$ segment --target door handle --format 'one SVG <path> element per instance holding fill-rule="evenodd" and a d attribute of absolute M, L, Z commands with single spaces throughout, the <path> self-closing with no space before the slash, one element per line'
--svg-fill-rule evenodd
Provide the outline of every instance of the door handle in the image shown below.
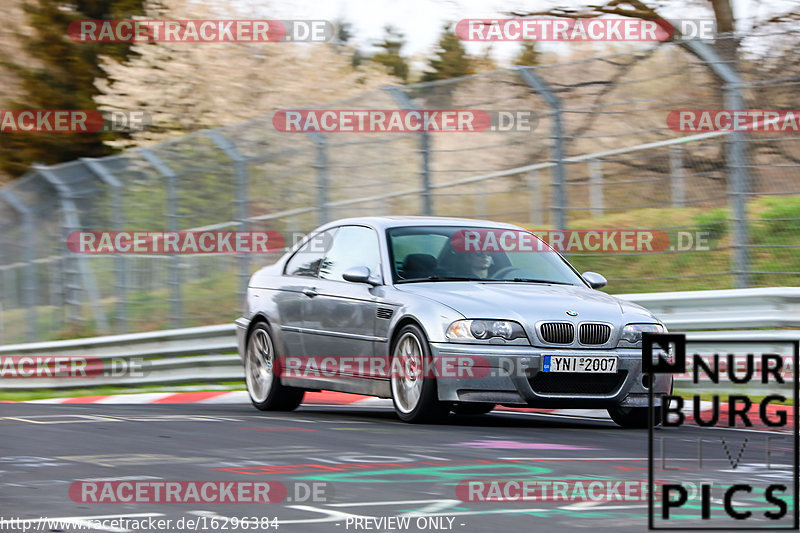
<path fill-rule="evenodd" d="M 302 291 L 303 294 L 311 298 L 315 297 L 319 294 L 315 288 L 304 288 Z"/>

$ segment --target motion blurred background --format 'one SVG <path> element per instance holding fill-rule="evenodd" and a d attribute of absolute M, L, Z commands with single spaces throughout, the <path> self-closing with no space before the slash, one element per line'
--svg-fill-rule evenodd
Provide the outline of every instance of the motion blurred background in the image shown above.
<path fill-rule="evenodd" d="M 580 271 L 595 270 L 609 278 L 608 292 L 621 293 L 797 285 L 800 268 L 800 140 L 797 133 L 693 133 L 670 131 L 665 120 L 670 111 L 682 109 L 797 109 L 800 80 L 800 19 L 793 3 L 766 15 L 758 2 L 613 2 L 593 8 L 546 9 L 551 16 L 609 15 L 642 17 L 690 6 L 693 18 L 714 18 L 723 36 L 707 43 L 498 43 L 473 50 L 444 25 L 434 47 L 411 54 L 403 30 L 387 26 L 381 39 L 365 45 L 350 21 L 338 20 L 334 42 L 301 44 L 182 43 L 90 44 L 69 41 L 65 28 L 71 20 L 115 18 L 269 18 L 269 4 L 174 0 L 5 1 L 6 22 L 0 30 L 0 109 L 144 110 L 153 118 L 146 131 L 88 134 L 0 133 L 0 280 L 0 343 L 11 343 L 223 323 L 238 317 L 248 275 L 278 256 L 250 255 L 77 255 L 66 250 L 66 235 L 75 230 L 159 231 L 204 228 L 308 232 L 322 222 L 348 216 L 425 214 L 511 221 L 531 229 L 661 230 L 707 236 L 707 246 L 650 253 L 570 253 L 568 258 Z M 537 116 L 535 131 L 491 131 L 476 133 L 281 133 L 271 125 L 274 110 L 297 107 L 343 109 L 465 109 L 531 111 Z M 460 18 L 528 14 L 492 9 L 487 13 L 461 12 Z M 736 13 L 749 5 L 761 14 L 741 25 Z"/>

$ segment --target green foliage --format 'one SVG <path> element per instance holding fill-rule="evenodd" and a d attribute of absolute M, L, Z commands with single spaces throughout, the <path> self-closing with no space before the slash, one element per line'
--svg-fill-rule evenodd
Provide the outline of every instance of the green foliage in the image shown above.
<path fill-rule="evenodd" d="M 800 230 L 800 196 L 792 196 L 788 197 L 774 197 L 761 200 L 766 207 L 759 218 L 773 219 L 765 222 L 764 226 L 768 234 L 777 235 L 789 233 L 799 234 Z"/>
<path fill-rule="evenodd" d="M 753 276 L 752 282 L 759 285 L 786 285 L 786 282 L 776 283 L 774 273 L 800 272 L 800 196 L 789 196 L 785 197 L 767 197 L 756 200 L 751 210 L 754 214 L 753 218 L 761 219 L 749 224 L 748 243 L 755 246 L 751 248 L 751 258 L 752 269 L 761 273 Z"/>
<path fill-rule="evenodd" d="M 402 48 L 405 44 L 404 35 L 397 29 L 390 25 L 385 27 L 385 35 L 382 41 L 377 45 L 381 50 L 372 56 L 371 60 L 382 65 L 387 68 L 388 72 L 404 81 L 408 81 L 409 67 L 407 60 L 401 54 Z"/>
<path fill-rule="evenodd" d="M 715 241 L 720 239 L 726 233 L 728 220 L 727 209 L 723 208 L 719 208 L 701 212 L 693 217 L 699 231 L 707 232 L 710 240 Z"/>
<path fill-rule="evenodd" d="M 429 60 L 428 63 L 430 70 L 423 73 L 422 80 L 424 82 L 446 79 L 469 75 L 474 73 L 474 68 L 473 61 L 466 52 L 462 41 L 448 25 L 445 25 L 443 32 L 438 44 L 436 55 Z"/>
<path fill-rule="evenodd" d="M 336 44 L 340 44 L 344 45 L 349 43 L 353 37 L 352 25 L 350 22 L 343 20 L 337 20 L 334 24 L 336 28 L 336 34 L 334 42 Z"/>
<path fill-rule="evenodd" d="M 3 61 L 4 65 L 16 74 L 21 83 L 22 93 L 17 99 L 3 106 L 8 109 L 63 110 L 95 110 L 94 96 L 99 94 L 94 82 L 104 74 L 99 67 L 99 54 L 125 59 L 131 46 L 123 43 L 85 43 L 72 41 L 67 34 L 67 28 L 72 21 L 91 19 L 114 19 L 144 14 L 143 0 L 75 0 L 66 8 L 64 2 L 59 0 L 40 0 L 25 5 L 28 23 L 33 29 L 32 35 L 19 35 L 27 55 L 25 65 L 12 58 Z M 34 161 L 49 164 L 73 160 L 79 157 L 95 157 L 105 155 L 109 152 L 102 142 L 110 133 L 3 133 L 3 142 L 0 146 L 0 167 L 13 176 L 22 175 Z"/>

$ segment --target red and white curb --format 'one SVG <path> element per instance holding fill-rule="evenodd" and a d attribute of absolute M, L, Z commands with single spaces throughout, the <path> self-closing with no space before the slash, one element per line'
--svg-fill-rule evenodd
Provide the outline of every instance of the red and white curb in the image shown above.
<path fill-rule="evenodd" d="M 145 393 L 32 400 L 12 403 L 57 404 L 96 404 L 100 405 L 113 404 L 251 404 L 247 391 L 198 391 L 200 392 L 156 393 Z M 307 405 L 344 405 L 356 407 L 392 407 L 392 400 L 338 392 L 324 391 L 322 392 L 307 392 L 303 403 Z M 554 416 L 602 420 L 611 420 L 605 409 L 560 409 L 510 408 L 499 406 L 496 410 L 503 411 L 542 414 Z M 758 404 L 754 404 L 749 413 L 754 430 L 771 430 L 784 431 L 793 429 L 793 414 L 790 406 L 769 405 L 768 414 L 772 420 L 776 418 L 775 412 L 782 407 L 787 410 L 787 425 L 782 428 L 773 428 L 763 425 L 758 414 Z M 712 413 L 712 401 L 702 401 L 700 405 L 702 420 L 709 420 Z M 721 403 L 718 427 L 724 427 L 723 422 L 727 421 L 727 403 Z M 683 408 L 687 421 L 692 421 L 692 405 Z"/>
<path fill-rule="evenodd" d="M 201 391 L 197 392 L 177 392 L 124 394 L 100 396 L 88 396 L 68 398 L 55 398 L 25 401 L 20 403 L 61 404 L 225 404 L 250 404 L 250 399 L 247 391 Z M 385 405 L 391 407 L 391 400 L 358 395 L 325 391 L 327 392 L 307 392 L 303 404 L 345 405 L 354 404 L 365 405 Z"/>

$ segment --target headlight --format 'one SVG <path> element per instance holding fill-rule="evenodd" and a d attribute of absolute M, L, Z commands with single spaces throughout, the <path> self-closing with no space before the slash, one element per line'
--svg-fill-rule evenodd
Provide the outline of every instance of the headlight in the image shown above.
<path fill-rule="evenodd" d="M 512 340 L 520 338 L 527 339 L 526 335 L 521 325 L 517 322 L 501 320 L 458 320 L 450 325 L 447 331 L 447 338 L 451 340 L 460 340 L 464 341 L 477 340 L 486 340 L 497 337 L 507 340 Z"/>
<path fill-rule="evenodd" d="M 657 333 L 666 333 L 666 329 L 663 325 L 657 324 L 628 324 L 623 328 L 618 346 L 627 347 L 641 347 L 642 337 L 642 332 Z"/>

